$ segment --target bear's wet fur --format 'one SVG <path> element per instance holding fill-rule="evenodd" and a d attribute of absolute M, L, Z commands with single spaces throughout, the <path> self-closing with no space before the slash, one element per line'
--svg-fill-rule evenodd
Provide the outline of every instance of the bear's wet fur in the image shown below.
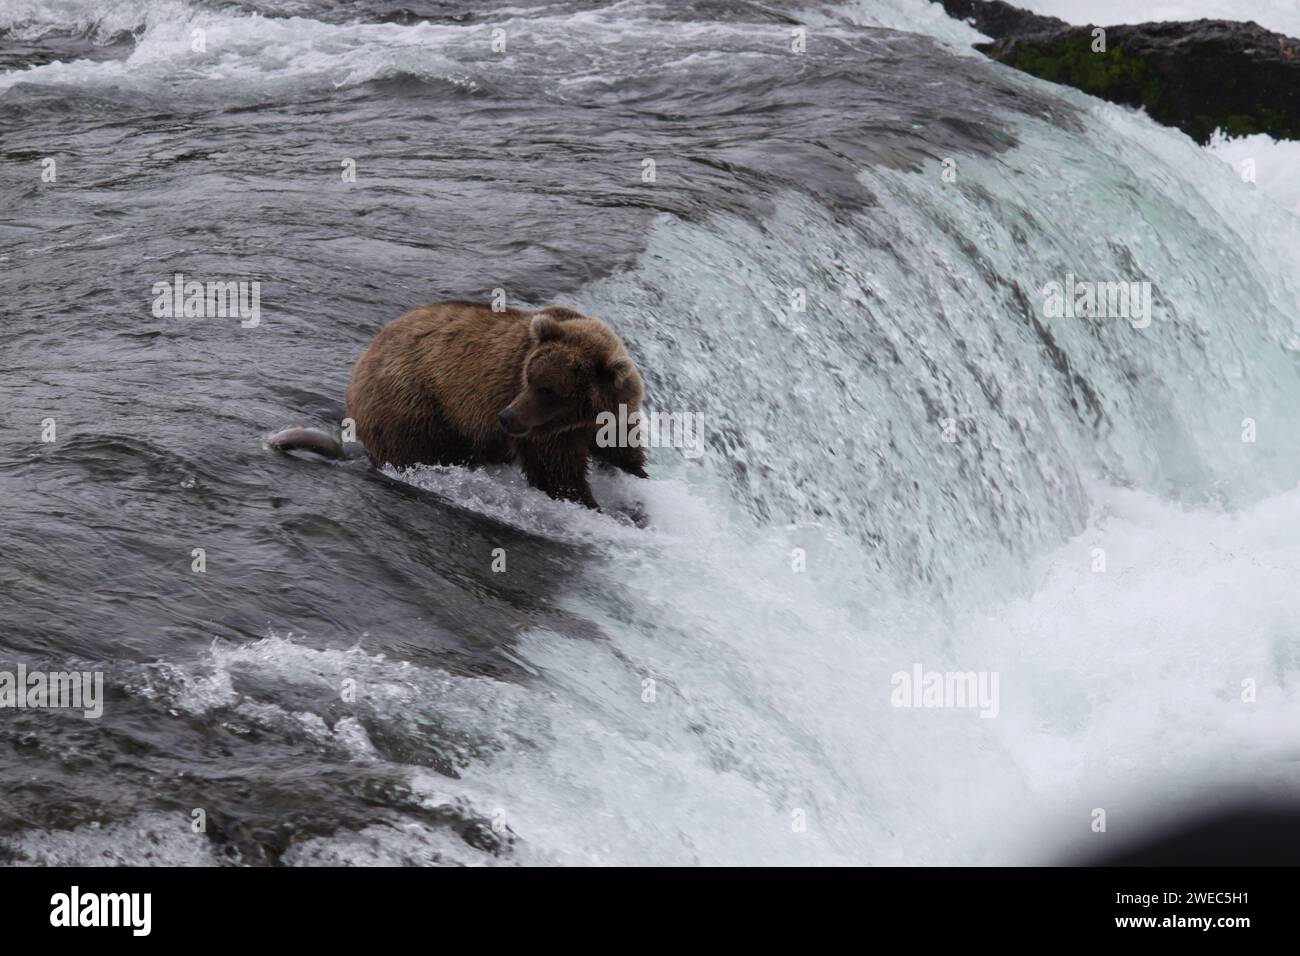
<path fill-rule="evenodd" d="M 377 464 L 405 467 L 417 464 L 473 465 L 515 462 L 532 485 L 553 497 L 597 508 L 586 476 L 590 458 L 646 478 L 644 447 L 599 447 L 596 442 L 598 413 L 639 413 L 643 396 L 642 378 L 620 339 L 606 323 L 566 308 L 496 311 L 483 304 L 456 301 L 432 304 L 407 313 L 381 330 L 354 368 L 347 392 L 347 412 L 356 424 L 357 436 Z"/>

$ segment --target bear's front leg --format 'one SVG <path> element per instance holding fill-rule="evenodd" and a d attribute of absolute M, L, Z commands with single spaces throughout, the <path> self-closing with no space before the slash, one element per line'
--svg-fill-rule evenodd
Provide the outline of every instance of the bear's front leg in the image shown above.
<path fill-rule="evenodd" d="M 531 442 L 520 448 L 520 463 L 529 484 L 556 499 L 577 502 L 598 511 L 598 504 L 594 498 L 587 477 L 588 454 L 585 438 L 577 440 L 570 436 L 540 442 Z"/>
<path fill-rule="evenodd" d="M 643 478 L 649 477 L 645 470 L 647 455 L 644 447 L 611 445 L 602 446 L 593 439 L 590 451 L 593 458 L 602 463 L 619 469 L 636 477 Z"/>

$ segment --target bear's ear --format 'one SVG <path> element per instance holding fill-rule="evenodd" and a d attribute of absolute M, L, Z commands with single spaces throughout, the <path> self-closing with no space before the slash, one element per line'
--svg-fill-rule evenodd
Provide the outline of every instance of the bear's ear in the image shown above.
<path fill-rule="evenodd" d="M 635 366 L 630 358 L 623 356 L 608 362 L 605 366 L 605 371 L 612 379 L 615 387 L 622 387 L 631 378 L 637 374 Z"/>
<path fill-rule="evenodd" d="M 530 336 L 534 343 L 538 344 L 558 337 L 560 333 L 559 322 L 545 314 L 538 314 L 531 319 L 530 330 Z"/>
<path fill-rule="evenodd" d="M 557 321 L 563 321 L 586 318 L 584 315 L 576 310 L 562 306 L 549 306 L 541 311 Z"/>

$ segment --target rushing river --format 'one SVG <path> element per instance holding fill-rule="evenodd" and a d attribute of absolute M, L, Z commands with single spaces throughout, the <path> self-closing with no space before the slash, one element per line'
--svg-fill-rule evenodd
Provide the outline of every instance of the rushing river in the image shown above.
<path fill-rule="evenodd" d="M 616 864 L 1043 863 L 1095 846 L 1094 809 L 1121 835 L 1222 785 L 1266 790 L 1300 783 L 1300 441 L 1300 225 L 1178 132 L 993 64 L 968 51 L 975 34 L 923 0 L 815 6 L 730 0 L 679 3 L 0 0 L 0 669 L 102 671 L 104 713 L 0 709 L 0 859 L 12 862 Z M 338 427 L 349 368 L 382 324 L 426 301 L 493 296 L 521 305 L 567 304 L 608 320 L 640 363 L 652 408 L 703 415 L 704 455 L 653 449 L 649 481 L 598 475 L 602 514 L 546 499 L 510 470 L 420 469 L 402 476 L 268 451 L 265 436 L 291 424 Z M 154 286 L 176 275 L 259 284 L 258 321 L 156 315 Z M 1044 285 L 1068 279 L 1150 283 L 1150 319 L 1045 316 Z M 914 669 L 997 674 L 997 711 L 894 706 L 895 675 Z"/>

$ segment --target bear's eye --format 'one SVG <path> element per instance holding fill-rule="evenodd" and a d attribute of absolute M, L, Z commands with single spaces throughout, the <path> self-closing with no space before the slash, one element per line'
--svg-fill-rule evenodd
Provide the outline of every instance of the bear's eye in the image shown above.
<path fill-rule="evenodd" d="M 562 397 L 572 391 L 572 381 L 568 375 L 560 374 L 550 374 L 536 383 L 539 391 L 552 396 Z"/>

